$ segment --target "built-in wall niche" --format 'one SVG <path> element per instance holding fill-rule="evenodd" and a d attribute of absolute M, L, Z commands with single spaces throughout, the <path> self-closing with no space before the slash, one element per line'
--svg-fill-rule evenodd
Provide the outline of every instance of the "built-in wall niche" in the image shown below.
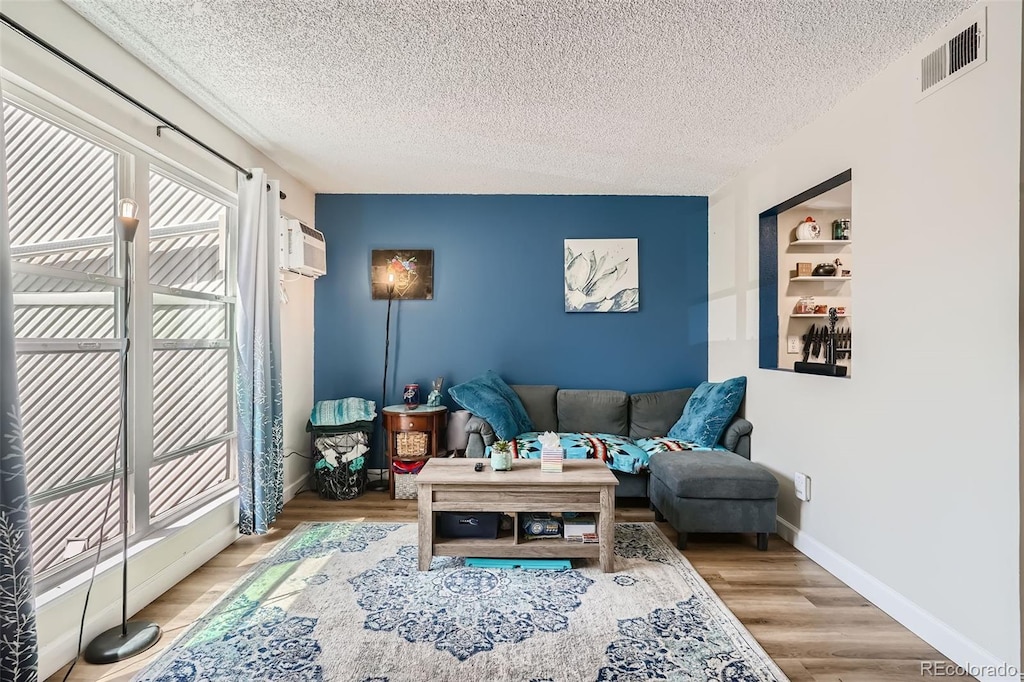
<path fill-rule="evenodd" d="M 850 377 L 852 368 L 854 306 L 851 291 L 856 271 L 853 256 L 857 230 L 852 211 L 852 172 L 846 171 L 760 214 L 760 368 Z M 834 309 L 836 314 L 833 322 L 829 312 Z"/>

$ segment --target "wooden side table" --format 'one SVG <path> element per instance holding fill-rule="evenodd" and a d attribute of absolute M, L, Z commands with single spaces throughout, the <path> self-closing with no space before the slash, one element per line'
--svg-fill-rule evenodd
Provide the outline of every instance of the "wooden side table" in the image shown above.
<path fill-rule="evenodd" d="M 447 408 L 443 406 L 420 406 L 410 411 L 404 404 L 388 406 L 383 409 L 385 431 L 387 438 L 386 448 L 390 498 L 395 500 L 395 476 L 392 465 L 395 460 L 408 461 L 425 460 L 438 455 L 441 441 L 447 422 Z M 423 433 L 426 437 L 426 443 L 421 454 L 400 454 L 398 440 L 401 434 Z"/>

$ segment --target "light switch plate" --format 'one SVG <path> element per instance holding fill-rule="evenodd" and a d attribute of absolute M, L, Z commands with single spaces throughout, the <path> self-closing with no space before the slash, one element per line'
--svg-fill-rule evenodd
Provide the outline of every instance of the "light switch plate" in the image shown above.
<path fill-rule="evenodd" d="M 794 475 L 795 496 L 802 501 L 809 501 L 811 496 L 811 478 L 805 474 L 797 472 Z"/>
<path fill-rule="evenodd" d="M 788 336 L 787 343 L 787 352 L 790 354 L 800 354 L 800 344 L 801 340 L 799 336 L 794 336 L 790 335 L 792 336 Z"/>

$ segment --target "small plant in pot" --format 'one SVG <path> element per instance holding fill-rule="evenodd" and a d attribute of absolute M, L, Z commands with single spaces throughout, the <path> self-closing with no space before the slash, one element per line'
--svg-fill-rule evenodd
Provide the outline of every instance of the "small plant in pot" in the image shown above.
<path fill-rule="evenodd" d="M 498 471 L 510 470 L 512 467 L 512 460 L 511 445 L 509 441 L 505 440 L 497 440 L 491 447 L 490 465 L 493 470 Z"/>

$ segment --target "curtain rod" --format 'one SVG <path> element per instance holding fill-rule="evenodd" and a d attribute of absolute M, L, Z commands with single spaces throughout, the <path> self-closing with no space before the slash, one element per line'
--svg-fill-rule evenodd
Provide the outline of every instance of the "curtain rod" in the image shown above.
<path fill-rule="evenodd" d="M 245 174 L 247 179 L 252 179 L 252 173 L 198 139 L 94 72 L 76 60 L 19 24 L 0 11 L 0 21 L 32 42 L 85 75 L 163 124 L 157 127 L 157 135 L 160 136 L 162 129 L 166 128 L 178 133 L 213 156 L 240 172 Z M 283 201 L 286 197 L 284 192 L 280 192 L 280 197 Z M 271 189 L 268 183 L 267 190 Z"/>

